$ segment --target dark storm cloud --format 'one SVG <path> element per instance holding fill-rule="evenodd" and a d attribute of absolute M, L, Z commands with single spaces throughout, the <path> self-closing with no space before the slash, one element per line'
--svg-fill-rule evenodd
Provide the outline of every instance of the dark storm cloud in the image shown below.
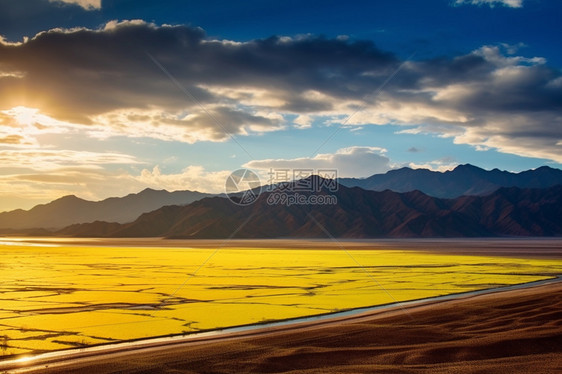
<path fill-rule="evenodd" d="M 389 123 L 421 126 L 411 131 L 435 132 L 444 136 L 453 136 L 459 142 L 554 159 L 558 157 L 562 132 L 559 112 L 562 107 L 562 77 L 559 70 L 548 66 L 543 59 L 514 56 L 498 46 L 486 46 L 462 56 L 422 61 L 401 61 L 392 54 L 378 49 L 372 42 L 309 36 L 294 38 L 275 37 L 241 43 L 222 40 L 210 40 L 201 29 L 184 26 L 158 26 L 141 21 L 110 22 L 102 29 L 53 30 L 41 33 L 21 45 L 0 44 L 0 93 L 5 108 L 21 105 L 40 108 L 43 112 L 60 119 L 93 125 L 99 124 L 99 117 L 121 110 L 152 111 L 150 123 L 181 127 L 209 133 L 191 140 L 200 140 L 207 136 L 212 140 L 225 139 L 224 128 L 230 133 L 248 133 L 280 129 L 283 114 L 303 114 L 338 117 L 348 115 L 362 105 L 364 113 L 359 113 L 349 124 Z M 400 72 L 380 91 L 376 90 L 400 67 Z M 154 111 L 173 114 L 160 120 Z M 174 76 L 184 93 L 167 75 Z M 205 116 L 201 109 L 202 105 L 212 114 Z M 153 58 L 167 71 L 162 71 Z"/>
<path fill-rule="evenodd" d="M 203 30 L 181 26 L 161 27 L 133 21 L 97 31 L 80 29 L 70 31 L 56 30 L 41 33 L 31 40 L 19 46 L 2 46 L 0 62 L 7 67 L 25 72 L 25 88 L 39 96 L 50 96 L 50 109 L 61 113 L 75 111 L 88 115 L 123 107 L 143 107 L 153 105 L 171 108 L 186 106 L 186 97 L 182 96 L 166 76 L 149 58 L 147 53 L 153 56 L 200 101 L 211 101 L 211 97 L 197 88 L 197 84 L 236 86 L 246 85 L 271 89 L 287 99 L 289 108 L 300 106 L 314 110 L 325 109 L 326 103 L 290 103 L 291 97 L 301 90 L 314 89 L 338 96 L 361 96 L 369 86 L 361 82 L 373 80 L 361 77 L 360 73 L 374 69 L 387 68 L 395 62 L 391 55 L 382 53 L 370 43 L 361 42 L 355 43 L 319 38 L 285 41 L 278 37 L 241 44 L 205 40 Z"/>
<path fill-rule="evenodd" d="M 99 12 L 87 6 L 88 1 L 81 0 L 85 7 L 80 6 L 77 3 L 71 4 L 60 1 L 36 0 L 0 0 L 0 35 L 1 35 L 12 41 L 19 41 L 25 36 L 31 36 L 41 31 L 46 30 L 62 25 L 69 27 L 81 25 L 98 25 L 102 23 Z"/>

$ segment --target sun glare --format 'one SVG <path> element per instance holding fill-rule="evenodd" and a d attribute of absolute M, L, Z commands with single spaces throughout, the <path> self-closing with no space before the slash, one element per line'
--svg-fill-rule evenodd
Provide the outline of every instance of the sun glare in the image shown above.
<path fill-rule="evenodd" d="M 26 106 L 18 106 L 11 109 L 2 112 L 12 117 L 16 120 L 18 124 L 30 126 L 39 121 L 39 117 L 47 117 L 39 115 L 39 109 L 24 107 Z"/>
<path fill-rule="evenodd" d="M 71 128 L 77 128 L 78 124 L 62 121 L 45 114 L 41 113 L 41 110 L 37 108 L 32 108 L 24 106 L 17 106 L 7 110 L 0 112 L 14 119 L 19 125 L 26 126 L 29 128 L 33 127 L 39 129 L 43 129 L 48 128 L 50 132 L 62 133 L 67 131 Z"/>

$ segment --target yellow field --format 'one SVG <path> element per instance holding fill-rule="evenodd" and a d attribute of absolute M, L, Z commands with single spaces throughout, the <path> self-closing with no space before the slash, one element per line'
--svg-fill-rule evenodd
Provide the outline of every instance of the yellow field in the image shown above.
<path fill-rule="evenodd" d="M 382 304 L 547 279 L 562 273 L 561 261 L 433 254 L 409 251 L 383 250 L 351 250 L 348 254 L 340 250 L 251 249 L 235 248 L 221 249 L 209 260 L 215 249 L 166 248 L 95 247 L 10 245 L 0 247 L 0 356 L 78 347 L 116 341 L 182 333 L 325 313 L 352 308 Z"/>

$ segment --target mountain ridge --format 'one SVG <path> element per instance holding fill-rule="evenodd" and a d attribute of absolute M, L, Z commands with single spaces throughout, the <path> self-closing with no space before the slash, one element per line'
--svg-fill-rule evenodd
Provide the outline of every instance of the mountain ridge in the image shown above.
<path fill-rule="evenodd" d="M 388 189 L 397 192 L 404 192 L 419 190 L 431 196 L 443 198 L 454 198 L 466 195 L 486 195 L 502 187 L 539 188 L 546 188 L 562 183 L 562 170 L 544 166 L 535 169 L 514 173 L 497 169 L 486 170 L 470 164 L 463 164 L 450 171 L 440 172 L 423 169 L 412 169 L 407 167 L 391 170 L 383 174 L 376 174 L 366 178 L 339 178 L 338 182 L 347 187 L 360 187 L 368 190 L 381 191 Z"/>
<path fill-rule="evenodd" d="M 122 197 L 112 197 L 99 201 L 91 201 L 80 198 L 74 195 L 67 195 L 54 200 L 49 203 L 38 205 L 28 210 L 19 209 L 0 213 L 0 229 L 22 230 L 35 228 L 58 229 L 74 224 L 101 221 L 110 221 L 118 223 L 125 223 L 133 221 L 143 213 L 154 210 L 166 205 L 189 204 L 199 199 L 213 195 L 190 190 L 170 192 L 166 190 L 157 190 L 146 188 L 138 193 L 132 193 Z"/>
<path fill-rule="evenodd" d="M 122 197 L 112 197 L 96 202 L 85 200 L 73 195 L 66 195 L 46 204 L 38 205 L 29 210 L 18 209 L 13 211 L 0 213 L 0 230 L 5 233 L 24 232 L 41 232 L 45 229 L 55 231 L 77 224 L 98 222 L 132 223 L 142 215 L 168 205 L 186 205 L 206 197 L 217 196 L 193 191 L 171 191 L 146 188 L 137 193 L 132 193 Z M 488 171 L 469 164 L 458 165 L 454 170 L 443 172 L 435 172 L 425 169 L 416 169 L 404 168 L 392 170 L 384 174 L 377 174 L 364 179 L 341 178 L 337 181 L 343 186 L 360 188 L 380 192 L 389 190 L 400 193 L 418 191 L 426 195 L 441 198 L 457 198 L 461 196 L 451 196 L 463 191 L 463 196 L 484 196 L 501 188 L 505 185 L 510 186 L 514 184 L 543 188 L 562 183 L 562 171 L 546 166 L 517 173 L 513 173 L 496 169 Z M 113 232 L 108 227 L 103 233 Z M 103 224 L 97 223 L 100 230 Z M 165 221 L 166 217 L 160 218 Z"/>
<path fill-rule="evenodd" d="M 476 237 L 513 236 L 562 236 L 562 222 L 558 219 L 562 214 L 562 184 L 544 189 L 523 189 L 515 187 L 501 188 L 487 196 L 465 196 L 454 199 L 442 199 L 429 196 L 419 191 L 399 193 L 388 190 L 380 192 L 342 186 L 335 192 L 324 190 L 313 193 L 319 195 L 333 194 L 337 199 L 337 205 L 271 205 L 268 199 L 277 191 L 262 193 L 253 205 L 239 206 L 224 198 L 218 197 L 205 198 L 184 206 L 168 206 L 143 214 L 136 220 L 128 224 L 110 227 L 111 223 L 99 224 L 95 227 L 90 224 L 68 227 L 57 234 L 73 236 L 144 237 L 190 238 L 197 239 L 253 238 L 325 238 L 328 233 L 337 238 L 358 238 Z M 305 197 L 314 194 L 301 192 Z"/>

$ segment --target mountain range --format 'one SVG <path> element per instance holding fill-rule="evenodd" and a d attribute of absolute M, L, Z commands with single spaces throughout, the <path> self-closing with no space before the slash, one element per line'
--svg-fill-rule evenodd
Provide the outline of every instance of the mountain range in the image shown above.
<path fill-rule="evenodd" d="M 488 171 L 469 164 L 457 166 L 454 170 L 442 172 L 431 171 L 426 169 L 419 169 L 403 168 L 389 171 L 384 174 L 376 174 L 364 179 L 352 178 L 339 178 L 338 182 L 342 185 L 349 187 L 360 187 L 364 189 L 378 191 L 391 190 L 397 192 L 406 192 L 418 190 L 430 196 L 445 198 L 454 198 L 465 195 L 484 195 L 489 194 L 502 187 L 537 188 L 544 188 L 562 184 L 562 170 L 552 168 L 545 166 L 532 170 L 516 173 L 495 169 Z"/>
<path fill-rule="evenodd" d="M 541 189 L 501 188 L 487 196 L 464 196 L 454 199 L 443 199 L 429 196 L 419 191 L 400 193 L 387 190 L 382 192 L 365 190 L 357 187 L 351 188 L 340 185 L 336 192 L 323 189 L 317 192 L 299 192 L 306 200 L 310 195 L 335 196 L 337 204 L 297 204 L 291 205 L 271 204 L 271 197 L 276 191 L 262 193 L 254 203 L 248 206 L 239 206 L 222 197 L 212 197 L 199 200 L 187 206 L 166 206 L 151 212 L 142 214 L 135 222 L 124 224 L 100 222 L 73 225 L 59 231 L 57 235 L 82 236 L 121 237 L 215 238 L 281 238 L 285 237 L 304 238 L 324 238 L 332 236 L 341 238 L 418 237 L 479 237 L 502 236 L 562 236 L 562 185 Z M 321 183 L 321 177 L 313 176 L 318 179 L 310 183 Z"/>
<path fill-rule="evenodd" d="M 181 191 L 169 192 L 165 190 L 154 190 L 148 188 L 136 194 L 132 194 L 122 197 L 114 197 L 95 202 L 82 199 L 72 195 L 62 197 L 47 204 L 38 205 L 27 211 L 21 209 L 7 212 L 0 213 L 0 229 L 9 229 L 16 230 L 37 228 L 52 229 L 60 229 L 72 224 L 92 222 L 99 220 L 121 223 L 125 223 L 133 221 L 143 213 L 154 210 L 166 205 L 184 205 L 212 195 L 193 191 Z"/>
<path fill-rule="evenodd" d="M 442 173 L 427 170 L 403 168 L 363 179 L 341 178 L 338 191 L 333 194 L 337 199 L 337 205 L 269 205 L 266 199 L 272 195 L 264 192 L 252 206 L 239 207 L 224 197 L 190 191 L 171 191 L 146 189 L 136 194 L 94 202 L 81 199 L 75 196 L 66 196 L 26 211 L 22 210 L 0 213 L 0 231 L 5 234 L 52 235 L 118 237 L 143 237 L 152 236 L 198 238 L 227 238 L 236 230 L 236 237 L 325 237 L 326 231 L 335 236 L 349 238 L 386 237 L 464 236 L 526 235 L 531 236 L 560 236 L 560 200 L 562 180 L 562 171 L 548 167 L 517 173 L 495 170 L 487 171 L 471 165 L 461 165 L 451 171 Z M 333 195 L 328 191 L 319 191 L 325 195 Z"/>

